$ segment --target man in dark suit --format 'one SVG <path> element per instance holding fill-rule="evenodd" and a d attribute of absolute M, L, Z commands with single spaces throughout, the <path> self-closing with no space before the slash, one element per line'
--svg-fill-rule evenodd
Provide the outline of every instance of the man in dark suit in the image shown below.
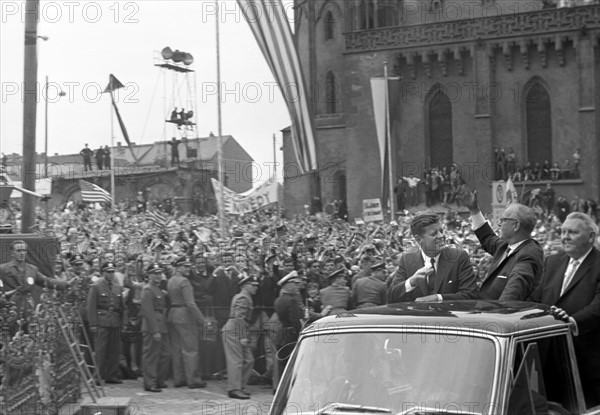
<path fill-rule="evenodd" d="M 407 251 L 401 256 L 399 266 L 388 293 L 388 303 L 403 301 L 432 301 L 472 299 L 477 297 L 477 288 L 475 275 L 467 253 L 463 250 L 454 247 L 444 246 L 444 237 L 439 216 L 432 212 L 426 212 L 415 215 L 411 223 L 411 231 L 421 249 Z"/>
<path fill-rule="evenodd" d="M 464 184 L 459 191 L 459 198 L 470 211 L 473 229 L 483 249 L 494 257 L 488 271 L 482 281 L 479 292 L 479 299 L 508 301 L 512 300 L 523 301 L 528 298 L 540 279 L 543 271 L 543 251 L 539 243 L 530 237 L 536 222 L 536 216 L 531 209 L 523 205 L 515 203 L 508 206 L 500 219 L 500 236 L 496 235 L 481 213 L 478 205 L 476 192 L 473 192 Z"/>
<path fill-rule="evenodd" d="M 564 251 L 548 257 L 544 265 L 544 273 L 541 281 L 532 294 L 532 300 L 548 305 L 553 305 L 564 310 L 575 324 L 574 345 L 587 407 L 600 405 L 600 251 L 593 246 L 599 228 L 588 215 L 578 212 L 573 212 L 568 215 L 562 226 L 561 239 Z"/>

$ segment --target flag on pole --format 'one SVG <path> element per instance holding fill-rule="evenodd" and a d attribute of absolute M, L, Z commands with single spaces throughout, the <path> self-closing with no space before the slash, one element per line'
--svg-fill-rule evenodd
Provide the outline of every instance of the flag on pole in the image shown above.
<path fill-rule="evenodd" d="M 371 87 L 375 124 L 380 157 L 381 173 L 381 198 L 382 206 L 387 206 L 388 196 L 392 197 L 394 195 L 388 195 L 390 186 L 389 179 L 391 166 L 389 166 L 389 148 L 391 128 L 388 132 L 388 125 L 391 124 L 390 115 L 395 108 L 396 97 L 399 77 L 387 77 L 387 86 L 386 83 L 386 78 L 371 78 Z"/>
<path fill-rule="evenodd" d="M 109 93 L 111 98 L 112 105 L 114 109 L 122 134 L 136 163 L 138 162 L 138 159 L 132 148 L 130 139 L 125 125 L 115 101 L 113 93 L 116 89 L 124 88 L 124 86 L 113 74 L 109 74 L 109 82 L 103 93 Z"/>
<path fill-rule="evenodd" d="M 259 46 L 278 84 L 288 109 L 292 121 L 291 130 L 292 142 L 300 171 L 304 173 L 316 169 L 317 161 L 311 110 L 308 103 L 308 90 L 305 84 L 296 47 L 294 41 L 285 8 L 280 0 L 237 0 L 239 6 L 256 39 Z"/>
<path fill-rule="evenodd" d="M 111 93 L 118 89 L 123 88 L 124 88 L 124 86 L 113 74 L 109 74 L 109 83 L 103 92 L 104 93 Z"/>
<path fill-rule="evenodd" d="M 166 228 L 168 223 L 168 219 L 165 215 L 160 212 L 156 211 L 147 211 L 146 214 L 146 219 L 153 223 L 158 227 L 161 229 L 165 229 Z"/>
<path fill-rule="evenodd" d="M 83 180 L 79 180 L 80 187 L 82 199 L 85 202 L 112 203 L 112 198 L 108 192 L 99 186 L 97 185 Z"/>

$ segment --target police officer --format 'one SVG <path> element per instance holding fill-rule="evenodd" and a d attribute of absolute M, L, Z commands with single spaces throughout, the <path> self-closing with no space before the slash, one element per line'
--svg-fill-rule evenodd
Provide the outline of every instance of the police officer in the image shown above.
<path fill-rule="evenodd" d="M 250 394 L 246 389 L 247 384 L 251 374 L 254 362 L 254 359 L 251 347 L 252 335 L 250 328 L 251 319 L 253 310 L 253 303 L 252 296 L 256 294 L 259 284 L 257 279 L 244 273 L 238 284 L 241 288 L 241 292 L 235 295 L 231 303 L 229 318 L 222 331 L 222 335 L 227 367 L 228 391 L 228 397 L 235 399 L 249 399 Z"/>
<path fill-rule="evenodd" d="M 331 305 L 332 309 L 331 314 L 339 314 L 346 311 L 351 308 L 351 291 L 347 286 L 346 273 L 346 269 L 342 267 L 337 269 L 328 276 L 330 286 L 320 290 L 320 294 L 321 302 L 323 306 Z"/>
<path fill-rule="evenodd" d="M 195 302 L 193 288 L 189 279 L 191 275 L 191 262 L 186 255 L 177 259 L 175 263 L 177 270 L 168 281 L 167 288 L 171 306 L 168 317 L 168 326 L 170 335 L 173 367 L 173 376 L 175 387 L 181 387 L 186 385 L 191 389 L 202 388 L 206 387 L 206 383 L 202 381 L 199 363 L 199 328 L 204 324 L 205 319 Z"/>
<path fill-rule="evenodd" d="M 144 383 L 144 390 L 151 392 L 161 392 L 161 388 L 166 388 L 166 379 L 168 371 L 169 356 L 168 330 L 166 322 L 166 294 L 159 287 L 163 278 L 163 268 L 158 264 L 150 264 L 148 269 L 149 281 L 142 289 L 141 298 L 141 306 L 143 342 L 143 359 L 142 363 Z"/>
<path fill-rule="evenodd" d="M 352 295 L 353 303 L 358 308 L 366 308 L 386 304 L 387 298 L 387 290 L 385 281 L 387 277 L 386 268 L 386 263 L 382 261 L 370 267 L 372 273 L 368 277 L 357 280 L 352 287 Z"/>
<path fill-rule="evenodd" d="M 321 313 L 312 313 L 305 309 L 300 292 L 300 288 L 303 283 L 303 281 L 296 270 L 290 272 L 277 283 L 281 288 L 279 295 L 274 304 L 275 309 L 281 328 L 281 334 L 273 336 L 273 340 L 277 347 L 277 361 L 278 359 L 277 375 L 282 374 L 285 369 L 290 355 L 294 348 L 303 327 L 305 317 L 308 323 L 327 315 L 331 312 L 332 306 L 327 304 L 321 311 Z"/>
<path fill-rule="evenodd" d="M 101 267 L 101 276 L 90 288 L 88 295 L 87 308 L 90 330 L 95 336 L 95 357 L 100 378 L 109 383 L 119 384 L 123 382 L 119 378 L 119 347 L 121 342 L 120 337 L 124 307 L 121 287 L 114 277 L 115 265 L 111 262 L 104 262 Z"/>

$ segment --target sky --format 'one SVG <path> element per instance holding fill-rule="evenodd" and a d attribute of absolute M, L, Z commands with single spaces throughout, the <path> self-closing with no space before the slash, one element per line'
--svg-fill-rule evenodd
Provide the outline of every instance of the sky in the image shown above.
<path fill-rule="evenodd" d="M 218 131 L 216 83 L 217 79 L 215 13 L 214 1 L 188 0 L 182 1 L 150 0 L 41 1 L 38 35 L 48 37 L 47 41 L 38 38 L 38 99 L 36 137 L 36 149 L 38 153 L 44 152 L 45 76 L 49 78 L 48 107 L 48 154 L 70 154 L 79 152 L 86 142 L 92 149 L 111 144 L 111 111 L 109 95 L 100 93 L 107 85 L 110 74 L 114 74 L 125 86 L 115 97 L 131 140 L 139 145 L 172 138 L 175 127 L 164 122 L 175 106 L 190 109 L 196 101 L 196 136 L 205 137 Z M 273 134 L 276 134 L 277 162 L 282 163 L 281 130 L 291 124 L 287 109 L 265 60 L 235 0 L 221 0 L 220 5 L 220 45 L 222 100 L 222 134 L 233 136 L 255 160 L 259 167 L 273 162 Z M 0 0 L 1 17 L 0 32 L 0 76 L 2 99 L 0 109 L 0 146 L 3 154 L 22 153 L 23 110 L 22 91 L 24 61 L 24 1 Z M 167 72 L 154 66 L 163 48 L 168 47 L 193 54 L 195 75 L 175 78 L 172 71 Z M 114 142 L 124 141 L 115 119 Z M 291 1 L 285 0 L 287 14 L 292 19 Z M 67 95 L 58 97 L 60 89 Z"/>

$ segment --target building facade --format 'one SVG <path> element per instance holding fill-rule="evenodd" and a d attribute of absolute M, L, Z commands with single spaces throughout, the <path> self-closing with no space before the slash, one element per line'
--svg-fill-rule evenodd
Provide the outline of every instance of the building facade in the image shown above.
<path fill-rule="evenodd" d="M 467 184 L 477 189 L 483 210 L 491 211 L 491 181 L 496 178 L 496 153 L 512 149 L 520 166 L 548 163 L 563 166 L 567 160 L 573 166 L 576 148 L 581 155 L 579 175 L 552 181 L 556 193 L 569 199 L 578 196 L 598 200 L 600 193 L 600 118 L 597 107 L 600 97 L 600 4 L 551 4 L 545 1 L 357 0 L 296 0 L 295 34 L 315 116 L 318 170 L 302 176 L 293 167 L 285 170 L 286 207 L 291 214 L 303 212 L 303 205 L 316 195 L 325 204 L 345 196 L 350 217 L 362 216 L 362 199 L 381 197 L 381 166 L 371 91 L 371 78 L 383 77 L 386 64 L 390 75 L 400 79 L 389 83 L 392 177 L 396 180 L 411 173 L 420 178 L 431 167 L 458 166 Z M 294 160 L 288 134 L 284 130 L 284 161 Z M 517 183 L 518 190 L 546 185 L 543 181 Z"/>

